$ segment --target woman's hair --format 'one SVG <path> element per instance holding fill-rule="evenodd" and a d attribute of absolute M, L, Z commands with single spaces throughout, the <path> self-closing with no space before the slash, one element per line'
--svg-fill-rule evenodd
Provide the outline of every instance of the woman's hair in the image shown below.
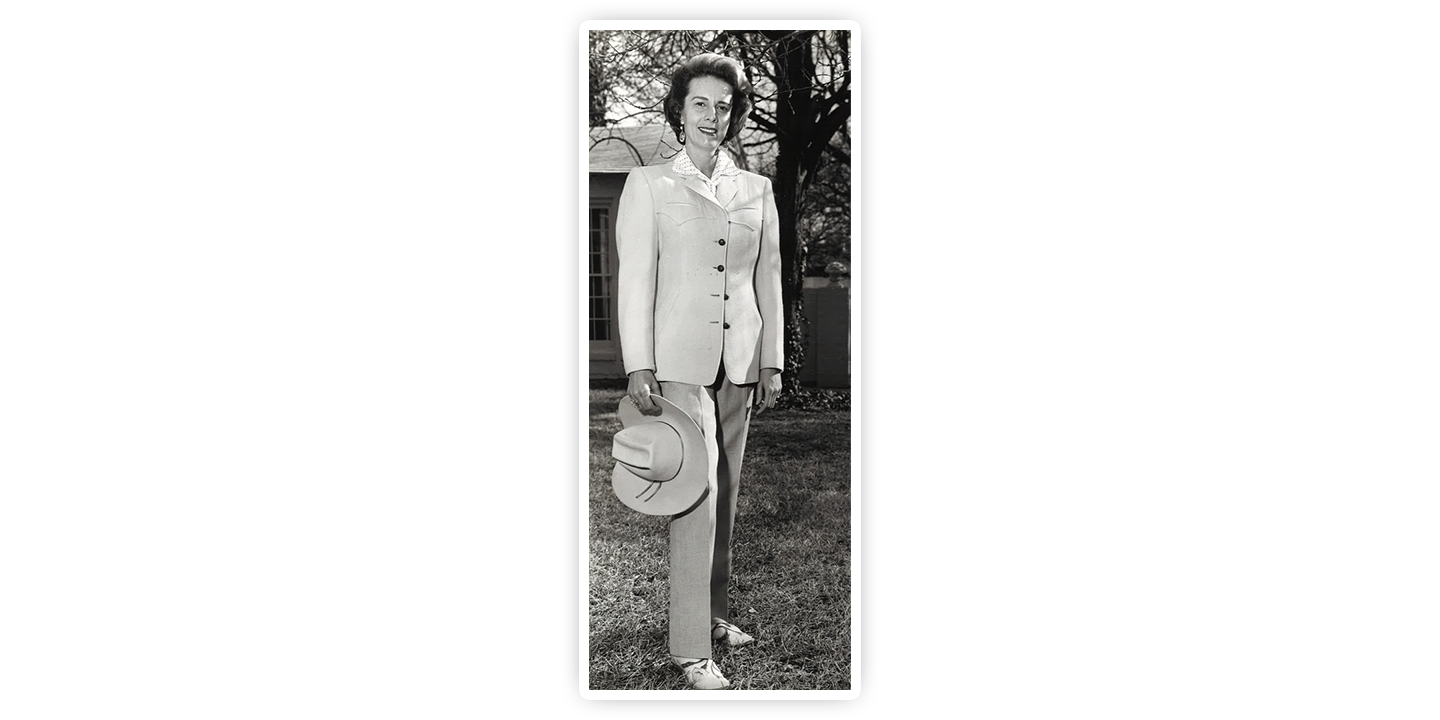
<path fill-rule="evenodd" d="M 729 127 L 723 142 L 727 142 L 739 134 L 752 108 L 750 97 L 752 87 L 745 77 L 740 62 L 714 53 L 703 53 L 686 61 L 673 73 L 669 92 L 664 101 L 664 113 L 678 140 L 683 144 L 683 132 L 682 109 L 689 90 L 690 82 L 697 77 L 710 76 L 729 84 L 733 91 Z"/>

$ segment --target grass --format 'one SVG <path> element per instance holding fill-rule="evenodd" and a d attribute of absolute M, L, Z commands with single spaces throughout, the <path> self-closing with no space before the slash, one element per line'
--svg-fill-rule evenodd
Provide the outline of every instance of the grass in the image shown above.
<path fill-rule="evenodd" d="M 713 656 L 735 690 L 849 690 L 851 661 L 850 616 L 850 481 L 849 410 L 821 413 L 776 408 L 752 419 L 742 477 L 735 532 L 735 562 L 730 592 L 731 621 L 756 638 L 756 643 L 733 650 L 715 644 Z M 590 392 L 590 463 L 589 684 L 592 689 L 684 690 L 680 672 L 668 664 L 666 610 L 668 601 L 667 518 L 642 515 L 621 505 L 610 488 L 611 437 L 621 427 L 614 411 L 624 391 L 594 388 Z"/>

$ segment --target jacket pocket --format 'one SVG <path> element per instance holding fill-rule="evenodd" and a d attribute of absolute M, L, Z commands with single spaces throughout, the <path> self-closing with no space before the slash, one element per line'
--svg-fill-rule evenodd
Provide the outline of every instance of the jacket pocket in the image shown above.
<path fill-rule="evenodd" d="M 761 229 L 763 213 L 760 207 L 743 207 L 729 211 L 729 221 L 733 225 L 745 228 L 752 232 L 758 233 Z"/>
<path fill-rule="evenodd" d="M 692 203 L 668 202 L 662 205 L 657 212 L 658 215 L 668 218 L 678 226 L 682 226 L 693 221 L 706 219 L 706 215 L 701 207 Z"/>

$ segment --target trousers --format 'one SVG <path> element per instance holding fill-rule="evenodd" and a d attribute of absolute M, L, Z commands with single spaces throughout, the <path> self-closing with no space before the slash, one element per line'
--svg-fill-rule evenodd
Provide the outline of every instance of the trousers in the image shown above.
<path fill-rule="evenodd" d="M 707 445 L 709 490 L 703 500 L 686 512 L 672 517 L 669 526 L 669 650 L 672 655 L 689 658 L 711 658 L 710 618 L 729 620 L 728 588 L 733 562 L 732 539 L 754 384 L 736 386 L 725 376 L 723 365 L 715 381 L 707 386 L 661 381 L 661 395 L 689 414 L 701 428 Z"/>

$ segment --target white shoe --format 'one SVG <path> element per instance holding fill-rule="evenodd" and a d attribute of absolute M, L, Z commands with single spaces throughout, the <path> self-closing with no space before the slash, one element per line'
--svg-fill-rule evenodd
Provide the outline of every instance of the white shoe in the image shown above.
<path fill-rule="evenodd" d="M 704 690 L 712 690 L 728 688 L 730 684 L 710 658 L 693 659 L 680 657 L 671 655 L 671 661 L 683 670 L 687 686 L 691 689 Z"/>
<path fill-rule="evenodd" d="M 732 624 L 719 618 L 712 618 L 712 640 L 717 641 L 723 640 L 729 647 L 739 647 L 753 642 L 753 638 Z"/>

